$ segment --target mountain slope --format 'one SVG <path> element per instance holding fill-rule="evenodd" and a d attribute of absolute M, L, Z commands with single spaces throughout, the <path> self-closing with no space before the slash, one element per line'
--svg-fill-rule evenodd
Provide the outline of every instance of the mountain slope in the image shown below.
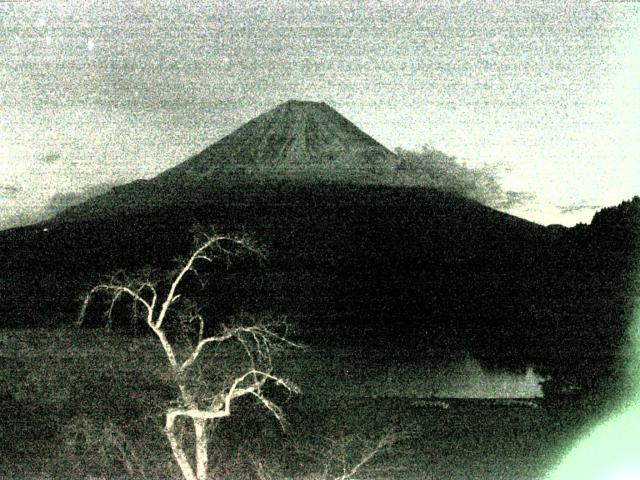
<path fill-rule="evenodd" d="M 226 190 L 248 188 L 260 196 L 260 189 L 273 190 L 276 184 L 288 181 L 293 184 L 328 183 L 399 186 L 415 184 L 406 180 L 407 172 L 402 169 L 395 154 L 369 136 L 325 103 L 304 102 L 292 100 L 279 105 L 255 118 L 191 158 L 149 180 L 139 180 L 115 187 L 108 192 L 64 211 L 54 219 L 53 223 L 76 221 L 91 221 L 99 218 L 151 214 L 155 209 L 176 206 L 192 207 L 213 202 Z M 534 228 L 533 223 L 513 217 L 512 222 L 527 224 Z"/>
<path fill-rule="evenodd" d="M 262 183 L 272 184 L 281 180 L 307 181 L 331 181 L 365 183 L 379 183 L 380 175 L 373 170 L 391 168 L 395 155 L 325 103 L 307 102 L 292 100 L 281 104 L 253 119 L 196 155 L 148 180 L 139 180 L 115 187 L 108 192 L 66 210 L 53 219 L 53 223 L 76 221 L 88 221 L 102 217 L 115 217 L 122 215 L 148 214 L 155 209 L 176 205 L 197 205 L 214 201 L 219 189 L 231 184 Z"/>

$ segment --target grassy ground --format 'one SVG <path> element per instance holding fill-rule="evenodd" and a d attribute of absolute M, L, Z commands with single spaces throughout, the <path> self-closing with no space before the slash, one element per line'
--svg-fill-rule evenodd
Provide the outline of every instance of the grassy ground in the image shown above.
<path fill-rule="evenodd" d="M 242 400 L 233 416 L 218 423 L 211 435 L 212 478 L 256 478 L 256 468 L 271 478 L 318 478 L 325 470 L 336 475 L 358 462 L 362 454 L 372 450 L 380 438 L 392 434 L 396 442 L 382 449 L 357 478 L 444 479 L 541 479 L 586 419 L 573 411 L 560 412 L 543 405 L 512 405 L 486 400 L 448 400 L 447 405 L 427 400 L 428 391 L 421 391 L 417 360 L 398 358 L 390 362 L 387 353 L 314 348 L 290 352 L 277 363 L 278 372 L 301 385 L 302 395 L 290 398 L 275 389 L 269 394 L 281 405 L 290 422 L 286 432 L 255 402 Z M 164 407 L 177 395 L 165 372 L 163 354 L 153 338 L 128 338 L 101 330 L 61 328 L 57 329 L 0 330 L 0 478 L 52 478 L 181 478 L 162 431 Z M 215 370 L 214 356 L 205 358 Z"/>

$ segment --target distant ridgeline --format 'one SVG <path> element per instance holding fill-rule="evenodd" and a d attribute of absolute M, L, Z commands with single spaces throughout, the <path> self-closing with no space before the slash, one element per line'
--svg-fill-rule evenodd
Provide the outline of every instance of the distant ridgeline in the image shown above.
<path fill-rule="evenodd" d="M 192 225 L 214 225 L 219 232 L 248 234 L 266 249 L 269 259 L 261 263 L 248 257 L 213 272 L 207 289 L 192 288 L 209 315 L 221 321 L 238 312 L 283 314 L 296 323 L 303 342 L 343 342 L 445 352 L 468 350 L 486 366 L 525 371 L 527 366 L 595 389 L 615 376 L 620 348 L 625 340 L 633 284 L 632 265 L 637 246 L 640 211 L 639 198 L 597 213 L 592 223 L 568 229 L 546 228 L 441 190 L 375 181 L 376 167 L 386 172 L 395 155 L 325 104 L 288 102 L 260 116 L 197 155 L 153 179 L 126 184 L 65 211 L 50 222 L 0 233 L 0 260 L 3 270 L 1 313 L 4 325 L 49 325 L 72 321 L 78 313 L 80 294 L 113 270 L 135 270 L 150 264 L 159 269 L 175 266 L 174 258 L 187 254 L 193 245 Z"/>

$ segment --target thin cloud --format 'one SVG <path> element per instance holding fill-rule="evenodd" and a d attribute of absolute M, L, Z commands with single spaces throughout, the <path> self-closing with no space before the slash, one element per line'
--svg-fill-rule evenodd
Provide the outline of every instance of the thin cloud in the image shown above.
<path fill-rule="evenodd" d="M 461 162 L 457 158 L 448 155 L 426 144 L 419 152 L 397 148 L 395 169 L 399 182 L 427 186 L 452 192 L 464 197 L 472 199 L 497 209 L 507 210 L 530 202 L 535 199 L 535 195 L 529 192 L 506 190 L 500 182 L 500 174 L 507 169 L 501 165 L 486 165 L 479 167 L 471 167 Z"/>
<path fill-rule="evenodd" d="M 53 217 L 67 208 L 81 203 L 94 197 L 105 193 L 112 188 L 115 184 L 107 183 L 100 183 L 102 184 L 90 185 L 77 192 L 57 193 L 52 196 L 48 204 L 44 207 L 39 215 L 48 218 Z"/>
<path fill-rule="evenodd" d="M 603 208 L 601 205 L 596 205 L 586 204 L 583 202 L 573 204 L 565 205 L 558 205 L 556 206 L 559 210 L 561 214 L 568 214 L 585 210 L 595 210 Z"/>
<path fill-rule="evenodd" d="M 21 211 L 0 221 L 0 229 L 19 227 L 35 224 L 49 219 L 60 213 L 67 208 L 81 203 L 106 192 L 112 188 L 116 184 L 108 183 L 101 183 L 86 187 L 77 192 L 59 193 L 54 194 L 45 206 L 36 210 L 30 211 Z"/>
<path fill-rule="evenodd" d="M 50 152 L 46 154 L 39 157 L 39 161 L 46 164 L 52 164 L 58 162 L 62 157 L 60 153 L 58 152 Z"/>
<path fill-rule="evenodd" d="M 509 190 L 503 192 L 503 198 L 501 201 L 503 206 L 501 207 L 506 209 L 513 208 L 520 205 L 528 203 L 536 199 L 536 195 L 529 192 L 517 191 L 513 191 Z"/>

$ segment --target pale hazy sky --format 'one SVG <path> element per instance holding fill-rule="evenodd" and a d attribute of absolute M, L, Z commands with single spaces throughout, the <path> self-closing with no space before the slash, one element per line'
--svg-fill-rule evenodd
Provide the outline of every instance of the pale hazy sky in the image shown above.
<path fill-rule="evenodd" d="M 640 193 L 640 3 L 584 1 L 345 2 L 257 1 L 22 1 L 0 1 L 0 226 L 9 226 L 9 217 L 38 210 L 54 198 L 95 185 L 152 176 L 194 154 L 258 114 L 290 98 L 325 101 L 389 148 L 417 148 L 426 143 L 474 164 L 500 162 L 511 167 L 503 179 L 506 188 L 536 193 L 537 201 L 512 212 L 543 224 L 589 222 L 596 206 L 609 206 Z"/>

